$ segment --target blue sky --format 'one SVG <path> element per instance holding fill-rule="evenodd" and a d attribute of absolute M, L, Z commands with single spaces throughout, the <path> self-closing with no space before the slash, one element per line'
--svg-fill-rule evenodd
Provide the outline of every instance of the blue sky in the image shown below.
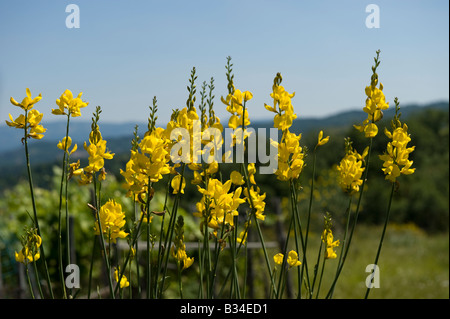
<path fill-rule="evenodd" d="M 154 95 L 158 98 L 160 125 L 169 120 L 172 109 L 184 107 L 187 96 L 186 87 L 191 69 L 195 66 L 198 74 L 198 91 L 202 82 L 215 77 L 216 113 L 222 118 L 228 117 L 219 97 L 226 94 L 225 64 L 227 55 L 232 57 L 236 88 L 253 92 L 254 97 L 250 104 L 250 119 L 271 119 L 273 115 L 264 109 L 264 103 L 270 103 L 271 86 L 276 72 L 282 72 L 285 89 L 297 92 L 293 102 L 298 117 L 320 117 L 351 109 L 361 109 L 365 103 L 364 88 L 370 81 L 371 67 L 376 50 L 381 49 L 380 81 L 384 84 L 386 97 L 391 103 L 396 95 L 402 104 L 431 102 L 449 99 L 449 2 L 443 0 L 421 1 L 330 1 L 224 1 L 167 1 L 43 0 L 39 1 L 0 1 L 0 117 L 2 126 L 10 113 L 17 117 L 19 111 L 8 102 L 11 95 L 20 101 L 25 95 L 25 88 L 30 87 L 33 96 L 42 93 L 43 99 L 35 107 L 45 114 L 43 121 L 66 121 L 50 113 L 57 99 L 66 88 L 77 94 L 81 91 L 90 105 L 82 111 L 84 120 L 89 120 L 96 105 L 102 105 L 102 122 L 144 122 Z M 66 6 L 72 3 L 78 5 L 80 12 L 80 29 L 66 28 Z M 373 3 L 380 8 L 380 28 L 367 28 L 365 23 L 367 15 L 366 6 Z"/>

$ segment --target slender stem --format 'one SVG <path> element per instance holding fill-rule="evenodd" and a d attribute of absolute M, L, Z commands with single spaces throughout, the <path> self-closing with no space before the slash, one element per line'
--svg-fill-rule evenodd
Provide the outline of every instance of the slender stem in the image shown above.
<path fill-rule="evenodd" d="M 395 183 L 392 183 L 390 197 L 388 205 L 387 210 L 385 221 L 380 240 L 376 256 L 374 263 L 374 265 L 377 265 L 381 250 L 384 239 L 387 226 L 389 219 L 391 205 L 395 189 Z M 370 292 L 371 288 L 367 287 L 366 293 L 365 295 L 365 299 L 367 299 Z"/>
<path fill-rule="evenodd" d="M 316 264 L 314 268 L 314 275 L 312 284 L 311 289 L 310 299 L 312 299 L 313 294 L 314 290 L 315 284 L 317 277 L 319 266 L 321 254 L 323 243 L 323 242 L 321 239 L 318 252 Z"/>
<path fill-rule="evenodd" d="M 34 223 L 37 230 L 37 234 L 42 238 L 41 234 L 38 220 L 37 216 L 37 212 L 35 199 L 33 183 L 31 171 L 31 166 L 29 157 L 28 140 L 28 135 L 27 137 L 28 129 L 28 110 L 25 111 L 24 140 L 26 162 L 28 178 L 32 205 L 34 216 Z M 46 278 L 50 293 L 52 300 L 54 297 L 50 277 L 46 260 L 44 249 L 44 245 L 40 245 L 41 256 L 43 261 L 46 274 Z"/>
<path fill-rule="evenodd" d="M 69 154 L 68 145 L 69 128 L 70 118 L 70 112 L 69 112 L 67 121 L 66 134 L 65 153 L 67 153 L 66 161 L 64 164 L 63 171 L 64 169 L 62 176 L 63 174 L 65 185 L 65 196 L 66 230 L 66 251 L 67 265 L 71 264 L 71 260 L 70 237 L 70 229 L 68 205 L 68 173 L 70 153 Z M 69 294 L 70 296 L 71 294 L 71 290 Z"/>
<path fill-rule="evenodd" d="M 170 254 L 170 250 L 168 247 L 172 241 L 175 223 L 179 204 L 181 196 L 182 181 L 183 181 L 186 163 L 182 163 L 181 173 L 180 184 L 178 192 L 177 192 L 170 220 L 169 225 L 168 232 L 170 233 L 166 236 L 165 247 L 165 251 L 162 253 L 166 255 L 165 256 L 163 274 L 161 281 L 159 296 L 160 298 L 162 295 L 167 269 L 168 259 Z"/>
<path fill-rule="evenodd" d="M 97 207 L 96 208 L 96 214 L 97 222 L 99 229 L 99 234 L 101 245 L 103 252 L 105 262 L 108 274 L 108 279 L 111 298 L 115 300 L 115 296 L 112 281 L 110 264 L 106 248 L 105 242 L 103 236 L 103 232 L 99 213 L 100 209 L 97 196 L 96 191 L 97 193 L 97 180 L 95 175 L 94 174 L 93 180 L 94 184 L 95 202 Z M 120 283 L 120 279 L 118 282 Z"/>
<path fill-rule="evenodd" d="M 131 250 L 129 250 L 123 266 L 123 270 L 121 272 L 120 270 L 120 275 L 118 276 L 118 280 L 115 288 L 114 291 L 117 292 L 120 285 L 120 282 L 123 276 L 127 265 L 130 259 L 131 254 Z M 133 246 L 136 244 L 138 236 L 143 219 L 145 215 L 143 213 L 138 224 L 137 229 L 132 240 L 131 246 Z"/>
<path fill-rule="evenodd" d="M 322 265 L 321 273 L 319 281 L 317 290 L 316 295 L 316 299 L 318 298 L 321 285 L 324 271 L 326 259 L 324 255 L 324 257 Z M 326 253 L 326 249 L 325 252 L 323 253 Z"/>
<path fill-rule="evenodd" d="M 300 239 L 302 247 L 303 253 L 306 251 L 305 241 L 303 235 L 302 227 L 298 210 L 298 197 L 296 189 L 293 183 L 291 181 L 291 191 L 293 194 L 295 200 L 293 208 L 294 210 L 294 215 L 296 219 L 296 222 L 299 228 Z M 306 273 L 305 278 L 306 276 L 306 283 L 309 290 L 309 293 L 311 293 L 311 286 L 309 278 L 308 267 L 307 262 L 307 258 L 304 258 L 304 269 Z M 302 270 L 300 281 L 300 285 L 302 285 L 303 276 L 303 272 Z"/>
<path fill-rule="evenodd" d="M 306 263 L 306 253 L 308 241 L 310 222 L 311 215 L 312 209 L 313 195 L 314 189 L 314 185 L 316 169 L 316 155 L 317 145 L 313 153 L 313 164 L 312 173 L 311 186 L 309 202 L 307 221 L 305 239 L 305 244 L 303 254 L 303 261 L 301 271 L 301 275 L 304 272 Z M 301 298 L 301 282 L 299 282 L 298 289 L 298 298 Z M 312 290 L 311 289 L 310 294 L 312 294 Z"/>
<path fill-rule="evenodd" d="M 32 299 L 35 299 L 34 293 L 33 291 L 31 282 L 29 273 L 28 264 L 25 264 L 26 274 L 28 284 L 31 296 L 32 296 Z"/>
<path fill-rule="evenodd" d="M 346 227 L 345 230 L 343 240 L 342 239 L 341 252 L 339 258 L 338 265 L 336 271 L 336 275 L 342 262 L 343 257 L 345 249 L 345 248 L 347 245 L 347 236 L 350 222 L 351 212 L 351 205 L 353 196 L 351 195 L 350 194 L 349 199 L 348 206 L 346 211 L 347 217 Z"/>
<path fill-rule="evenodd" d="M 63 264 L 62 241 L 62 227 L 61 223 L 62 219 L 62 194 L 63 190 L 64 180 L 66 169 L 65 170 L 66 160 L 66 153 L 64 150 L 62 165 L 62 172 L 60 188 L 59 212 L 58 219 L 58 250 L 59 272 L 60 278 L 62 293 L 63 291 L 63 298 L 65 299 L 67 298 L 66 291 L 64 276 L 63 268 Z"/>
<path fill-rule="evenodd" d="M 179 291 L 180 295 L 180 299 L 183 299 L 183 291 L 182 287 L 181 272 L 182 274 L 181 268 L 180 261 L 177 261 L 178 277 Z"/>
<path fill-rule="evenodd" d="M 146 237 L 147 243 L 147 292 L 147 299 L 149 299 L 151 294 L 151 263 L 150 256 L 151 258 L 150 237 L 150 203 L 151 199 L 150 196 L 152 188 L 152 183 L 149 176 L 148 183 L 148 190 L 146 208 L 147 219 L 147 223 L 146 227 L 147 231 Z"/>
<path fill-rule="evenodd" d="M 294 218 L 291 218 L 290 221 L 285 243 L 283 250 L 283 260 L 281 266 L 277 289 L 277 293 L 275 294 L 275 298 L 277 299 L 281 298 L 283 294 L 281 291 L 281 283 L 284 278 L 284 274 L 286 271 L 286 262 L 287 258 L 286 257 L 290 235 L 294 221 Z"/>
<path fill-rule="evenodd" d="M 327 299 L 332 297 L 334 289 L 343 267 L 349 250 L 350 245 L 358 218 L 359 214 L 361 201 L 363 196 L 365 184 L 366 182 L 369 168 L 372 145 L 373 138 L 370 138 L 370 142 L 369 147 L 367 158 L 367 163 L 365 169 L 364 176 L 361 187 L 360 191 L 360 195 L 358 200 L 354 219 L 350 234 L 347 243 L 345 247 L 345 251 L 342 257 L 342 262 L 339 266 L 336 274 L 329 291 L 326 296 Z"/>
<path fill-rule="evenodd" d="M 44 297 L 41 286 L 39 276 L 37 267 L 36 262 L 34 257 L 34 253 L 32 253 L 33 263 L 34 272 L 35 272 L 36 281 L 41 298 L 42 299 L 44 299 Z"/>
<path fill-rule="evenodd" d="M 97 241 L 97 235 L 94 235 L 93 239 L 93 245 L 91 257 L 90 267 L 89 274 L 88 291 L 88 299 L 90 299 L 91 289 L 92 277 L 92 273 L 94 261 L 96 245 Z"/>

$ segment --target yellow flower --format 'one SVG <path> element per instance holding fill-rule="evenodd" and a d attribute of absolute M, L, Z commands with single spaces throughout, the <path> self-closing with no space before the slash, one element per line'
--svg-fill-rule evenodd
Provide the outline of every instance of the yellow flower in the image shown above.
<path fill-rule="evenodd" d="M 283 134 L 282 138 L 280 143 L 271 140 L 271 144 L 278 149 L 278 168 L 276 172 L 277 178 L 282 181 L 286 181 L 298 178 L 303 170 L 305 164 L 304 159 L 305 155 L 302 148 L 299 143 L 301 138 L 301 134 L 297 135 L 286 130 Z"/>
<path fill-rule="evenodd" d="M 84 171 L 92 174 L 101 170 L 104 166 L 104 159 L 108 159 L 108 160 L 112 159 L 115 154 L 107 151 L 106 146 L 106 140 L 103 140 L 100 131 L 96 131 L 97 134 L 90 134 L 90 144 L 88 147 L 85 141 L 84 146 L 85 149 L 89 155 L 88 159 L 89 165 L 83 169 Z"/>
<path fill-rule="evenodd" d="M 250 195 L 247 188 L 244 189 L 244 194 L 246 197 L 247 202 L 248 202 L 251 206 L 252 202 L 255 209 L 255 214 L 257 218 L 264 221 L 265 219 L 265 215 L 263 214 L 265 209 L 265 199 L 266 195 L 265 193 L 261 195 L 260 194 L 260 189 L 258 186 L 255 191 L 253 188 L 254 187 L 250 188 Z"/>
<path fill-rule="evenodd" d="M 171 253 L 172 255 L 182 267 L 181 270 L 187 269 L 192 265 L 194 261 L 193 256 L 192 258 L 188 257 L 185 250 L 184 237 L 184 220 L 182 216 L 179 216 L 174 229 L 175 233 L 174 246 L 171 247 Z"/>
<path fill-rule="evenodd" d="M 278 253 L 272 258 L 274 258 L 274 262 L 279 265 L 282 265 L 284 256 L 282 253 Z"/>
<path fill-rule="evenodd" d="M 302 265 L 301 264 L 301 263 L 298 259 L 298 255 L 296 251 L 291 250 L 288 254 L 287 262 L 290 267 L 294 267 Z"/>
<path fill-rule="evenodd" d="M 325 257 L 327 259 L 333 259 L 337 258 L 337 254 L 334 250 L 334 248 L 339 246 L 339 240 L 334 241 L 333 235 L 331 229 L 325 229 L 321 237 L 322 241 L 326 244 Z"/>
<path fill-rule="evenodd" d="M 68 152 L 66 153 L 70 154 L 74 153 L 77 149 L 77 145 L 76 143 L 70 152 L 69 149 L 72 143 L 72 138 L 71 140 L 70 135 L 67 140 L 67 146 L 66 143 L 66 137 L 63 138 L 61 142 L 60 140 L 59 143 L 57 145 L 58 148 L 62 150 Z"/>
<path fill-rule="evenodd" d="M 196 204 L 197 212 L 193 215 L 199 217 L 204 217 L 207 211 L 209 212 L 208 226 L 217 230 L 221 224 L 229 224 L 230 226 L 234 226 L 234 216 L 238 216 L 238 206 L 246 201 L 240 197 L 243 188 L 239 187 L 233 192 L 228 193 L 232 184 L 231 179 L 224 183 L 221 182 L 217 179 L 211 178 L 208 183 L 206 188 L 201 188 L 198 184 L 197 186 L 198 190 L 203 196 L 201 200 Z"/>
<path fill-rule="evenodd" d="M 248 175 L 248 176 L 250 183 L 256 185 L 256 183 L 254 177 L 256 173 L 256 170 L 255 163 L 249 163 L 247 167 Z"/>
<path fill-rule="evenodd" d="M 367 97 L 365 102 L 365 106 L 362 110 L 368 114 L 367 119 L 363 121 L 362 125 L 354 125 L 355 128 L 361 132 L 364 132 L 366 138 L 371 138 L 375 137 L 378 133 L 378 127 L 373 123 L 377 122 L 383 118 L 383 114 L 382 110 L 388 109 L 389 105 L 385 100 L 385 96 L 383 92 L 383 86 L 380 82 L 378 89 L 377 87 L 378 81 L 378 74 L 375 72 L 379 64 L 379 51 L 377 51 L 377 56 L 375 59 L 375 66 L 372 67 L 373 73 L 371 78 L 371 82 L 370 86 L 366 86 L 365 93 Z"/>
<path fill-rule="evenodd" d="M 388 143 L 386 152 L 378 157 L 384 161 L 382 169 L 385 175 L 385 179 L 394 182 L 401 174 L 408 175 L 415 173 L 415 168 L 411 168 L 413 161 L 409 160 L 409 154 L 414 151 L 415 147 L 407 147 L 407 145 L 411 140 L 410 136 L 407 132 L 408 128 L 404 122 L 403 126 L 398 127 L 391 133 L 386 128 L 385 133 L 392 141 Z"/>
<path fill-rule="evenodd" d="M 40 93 L 37 97 L 33 98 L 32 97 L 29 88 L 26 89 L 26 94 L 27 96 L 23 99 L 21 103 L 19 103 L 12 97 L 10 98 L 10 102 L 14 105 L 19 107 L 26 111 L 30 110 L 34 105 L 35 104 L 42 99 L 42 95 Z"/>
<path fill-rule="evenodd" d="M 117 238 L 125 238 L 129 234 L 122 230 L 126 223 L 125 218 L 125 214 L 122 210 L 122 206 L 114 201 L 110 199 L 100 209 L 99 214 L 101 226 L 103 234 L 107 235 L 108 239 L 115 243 Z M 96 235 L 99 235 L 100 233 L 99 225 L 97 220 L 94 227 L 94 231 Z"/>
<path fill-rule="evenodd" d="M 297 118 L 297 116 L 294 112 L 294 109 L 291 100 L 295 95 L 295 93 L 290 94 L 280 85 L 281 81 L 281 74 L 278 72 L 274 80 L 274 84 L 272 88 L 273 92 L 269 95 L 273 98 L 273 106 L 265 104 L 265 108 L 270 111 L 276 113 L 274 120 L 274 127 L 279 129 L 283 131 L 287 130 L 293 125 L 293 120 Z"/>
<path fill-rule="evenodd" d="M 37 261 L 40 257 L 40 251 L 39 247 L 40 247 L 42 243 L 42 239 L 37 233 L 37 229 L 26 230 L 26 234 L 22 237 L 21 242 L 23 248 L 19 252 L 15 252 L 15 257 L 16 261 L 25 264 Z"/>
<path fill-rule="evenodd" d="M 317 146 L 321 146 L 325 144 L 329 141 L 329 136 L 328 136 L 324 138 L 323 137 L 323 132 L 322 129 L 319 133 L 318 137 L 318 141 Z"/>
<path fill-rule="evenodd" d="M 353 194 L 359 191 L 359 188 L 362 184 L 362 174 L 365 169 L 362 165 L 363 165 L 363 161 L 368 152 L 368 146 L 364 151 L 362 155 L 358 154 L 351 146 L 351 142 L 348 140 L 346 140 L 346 144 L 347 149 L 346 154 L 340 163 L 337 169 L 340 173 L 339 180 L 339 184 L 343 190 L 343 191 L 348 193 Z"/>
<path fill-rule="evenodd" d="M 173 194 L 177 194 L 180 191 L 181 194 L 184 194 L 184 189 L 186 185 L 185 178 L 183 177 L 181 185 L 181 190 L 180 187 L 181 175 L 177 175 L 172 179 L 171 184 L 171 185 L 173 189 Z"/>
<path fill-rule="evenodd" d="M 129 282 L 126 276 L 123 274 L 120 281 L 120 288 L 124 288 L 129 286 Z M 117 283 L 119 280 L 119 274 L 118 269 L 115 269 L 114 276 L 114 277 Z"/>
<path fill-rule="evenodd" d="M 237 238 L 237 243 L 240 243 L 245 244 L 247 239 L 248 231 L 249 227 L 251 223 L 250 219 L 247 223 L 246 221 L 244 225 L 244 230 L 242 230 Z"/>
<path fill-rule="evenodd" d="M 72 93 L 70 90 L 65 90 L 65 91 L 60 98 L 55 101 L 59 108 L 55 109 L 52 109 L 52 114 L 59 115 L 65 115 L 69 114 L 70 116 L 75 117 L 81 116 L 80 108 L 86 107 L 89 103 L 81 100 L 82 93 L 81 91 L 75 99 Z M 65 113 L 67 109 L 68 113 Z"/>
<path fill-rule="evenodd" d="M 43 126 L 39 124 L 44 115 L 35 109 L 31 109 L 30 111 L 27 111 L 26 116 L 23 114 L 20 115 L 14 120 L 11 114 L 9 114 L 10 121 L 6 121 L 6 124 L 11 127 L 22 129 L 26 128 L 29 132 L 27 134 L 27 138 L 30 137 L 36 139 L 42 139 L 44 135 L 42 133 L 46 132 L 46 130 Z"/>
<path fill-rule="evenodd" d="M 236 171 L 232 171 L 230 175 L 230 180 L 231 180 L 233 184 L 238 185 L 243 185 L 245 182 L 242 175 L 240 173 Z"/>

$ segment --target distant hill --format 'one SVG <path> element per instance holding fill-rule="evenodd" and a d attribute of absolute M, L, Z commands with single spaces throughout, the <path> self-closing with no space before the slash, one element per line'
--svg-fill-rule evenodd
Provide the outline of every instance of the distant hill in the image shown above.
<path fill-rule="evenodd" d="M 61 151 L 56 148 L 56 143 L 64 137 L 66 128 L 64 122 L 52 122 L 44 124 L 47 130 L 44 139 L 39 141 L 30 140 L 30 154 L 33 164 L 47 163 L 56 161 L 61 158 Z M 353 124 L 361 123 L 366 117 L 364 111 L 349 111 L 322 118 L 304 118 L 300 117 L 294 121 L 291 131 L 306 134 L 312 130 L 348 127 Z M 8 167 L 19 167 L 24 164 L 24 152 L 20 141 L 22 137 L 22 131 L 3 125 L 0 128 L 0 169 Z M 129 152 L 130 148 L 130 143 L 136 123 L 124 123 L 120 124 L 106 123 L 99 123 L 103 137 L 108 141 L 107 147 L 116 154 Z M 71 158 L 81 158 L 87 156 L 83 148 L 83 143 L 88 139 L 88 133 L 91 129 L 90 122 L 73 120 L 70 125 L 70 135 L 74 142 L 78 144 L 78 150 Z M 428 108 L 435 109 L 449 110 L 449 102 L 436 102 L 424 106 L 414 105 L 401 106 L 402 119 L 414 113 L 425 110 Z M 254 121 L 251 125 L 254 129 L 266 127 L 266 128 L 273 127 L 273 119 L 263 121 Z M 140 135 L 147 127 L 147 122 L 142 123 L 138 123 Z M 391 108 L 384 112 L 386 118 L 392 117 L 395 109 Z M 223 119 L 222 123 L 227 123 Z"/>

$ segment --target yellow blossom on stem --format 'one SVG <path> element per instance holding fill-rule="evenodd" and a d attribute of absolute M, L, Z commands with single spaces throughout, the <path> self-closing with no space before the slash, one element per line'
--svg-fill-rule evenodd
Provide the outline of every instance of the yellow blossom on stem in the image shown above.
<path fill-rule="evenodd" d="M 245 182 L 243 177 L 240 173 L 236 171 L 232 171 L 230 175 L 230 180 L 231 180 L 233 184 L 238 185 L 243 185 Z"/>
<path fill-rule="evenodd" d="M 58 142 L 57 147 L 62 150 L 68 152 L 66 153 L 70 154 L 74 153 L 77 149 L 77 145 L 76 143 L 70 152 L 69 149 L 70 148 L 72 144 L 72 140 L 69 135 L 69 137 L 67 139 L 65 137 L 62 139 L 63 140 Z M 67 145 L 66 146 L 66 141 L 67 141 Z"/>
<path fill-rule="evenodd" d="M 125 288 L 129 286 L 129 282 L 126 276 L 124 275 L 123 274 L 120 280 L 120 288 Z M 115 269 L 114 276 L 114 277 L 117 283 L 119 280 L 119 273 L 118 269 Z"/>
<path fill-rule="evenodd" d="M 32 99 L 31 93 L 29 88 L 26 88 L 26 97 L 21 101 L 23 102 L 19 103 L 12 97 L 10 98 L 10 102 L 14 105 L 19 107 L 27 111 L 33 108 L 34 104 L 35 104 L 42 99 L 42 95 L 40 93 L 37 97 L 33 98 Z"/>
<path fill-rule="evenodd" d="M 80 108 L 86 107 L 89 103 L 81 100 L 82 93 L 81 91 L 75 99 L 70 90 L 65 90 L 59 99 L 56 100 L 56 104 L 58 105 L 58 109 L 52 109 L 52 114 L 59 115 L 69 115 L 75 117 L 81 116 Z"/>
<path fill-rule="evenodd" d="M 317 146 L 321 146 L 327 143 L 328 143 L 330 137 L 328 136 L 324 138 L 323 137 L 323 132 L 322 129 L 319 133 L 318 137 L 318 141 Z"/>
<path fill-rule="evenodd" d="M 22 246 L 23 247 L 19 252 L 15 252 L 15 257 L 16 261 L 24 264 L 31 263 L 37 261 L 40 257 L 40 251 L 39 247 L 40 247 L 42 243 L 42 239 L 37 233 L 37 229 L 26 230 L 26 235 L 23 236 L 21 240 Z"/>
<path fill-rule="evenodd" d="M 20 114 L 15 120 L 10 113 L 9 116 L 10 121 L 5 121 L 8 126 L 20 129 L 27 129 L 26 138 L 42 139 L 44 135 L 43 134 L 46 130 L 40 123 L 44 115 L 35 109 L 32 109 L 34 105 L 41 100 L 42 96 L 41 94 L 33 99 L 31 96 L 31 92 L 27 87 L 26 92 L 27 95 L 20 104 L 15 99 L 11 97 L 10 101 L 12 104 L 21 108 L 25 111 L 24 114 Z"/>
<path fill-rule="evenodd" d="M 274 259 L 275 264 L 282 265 L 284 257 L 285 256 L 281 253 L 276 253 L 278 254 L 274 255 L 273 259 Z"/>
<path fill-rule="evenodd" d="M 180 191 L 181 194 L 184 194 L 184 189 L 186 185 L 185 179 L 184 177 L 182 178 L 181 175 L 176 175 L 176 176 L 172 178 L 171 185 L 173 189 L 173 194 L 177 194 Z M 181 190 L 180 187 L 180 182 L 182 180 L 181 186 Z"/>
<path fill-rule="evenodd" d="M 378 133 L 378 128 L 375 122 L 377 122 L 383 118 L 383 112 L 381 111 L 388 109 L 389 103 L 385 101 L 385 96 L 383 92 L 383 85 L 380 83 L 378 87 L 378 75 L 376 71 L 380 63 L 379 59 L 379 55 L 380 51 L 378 49 L 377 54 L 375 61 L 375 65 L 371 67 L 373 73 L 371 77 L 371 82 L 370 86 L 366 86 L 365 91 L 366 97 L 365 106 L 362 110 L 368 114 L 367 119 L 363 121 L 362 125 L 354 125 L 355 128 L 361 132 L 364 132 L 366 138 L 371 138 L 375 137 Z"/>
<path fill-rule="evenodd" d="M 337 169 L 340 173 L 339 180 L 339 184 L 344 191 L 350 194 L 358 192 L 359 188 L 362 184 L 362 174 L 366 168 L 362 167 L 364 159 L 368 152 L 368 146 L 365 150 L 362 155 L 359 154 L 352 148 L 350 139 L 346 139 L 346 154 L 340 163 Z"/>
<path fill-rule="evenodd" d="M 122 206 L 114 200 L 110 199 L 100 208 L 99 214 L 102 232 L 106 235 L 108 239 L 115 243 L 117 238 L 124 238 L 129 235 L 123 229 L 126 223 L 125 218 L 125 214 L 122 210 Z M 100 230 L 99 225 L 97 220 L 94 227 L 94 231 L 96 235 L 100 235 Z"/>
<path fill-rule="evenodd" d="M 335 253 L 334 248 L 339 246 L 339 240 L 334 241 L 333 235 L 331 229 L 325 229 L 322 234 L 321 238 L 323 242 L 326 245 L 325 256 L 326 259 L 335 259 L 337 256 L 336 251 Z"/>
<path fill-rule="evenodd" d="M 301 263 L 298 259 L 298 253 L 292 250 L 288 253 L 287 263 L 290 267 L 294 267 L 302 265 L 301 264 Z"/>
<path fill-rule="evenodd" d="M 408 144 L 411 140 L 410 134 L 408 134 L 408 126 L 404 122 L 402 126 L 397 116 L 398 109 L 397 98 L 396 101 L 396 115 L 392 125 L 394 129 L 392 133 L 385 128 L 385 135 L 392 141 L 388 142 L 386 151 L 383 155 L 379 155 L 379 158 L 384 162 L 382 169 L 385 175 L 385 179 L 394 182 L 401 174 L 408 175 L 415 173 L 415 168 L 411 168 L 413 161 L 409 159 L 409 154 L 414 151 L 415 147 L 416 146 L 408 147 Z"/>

